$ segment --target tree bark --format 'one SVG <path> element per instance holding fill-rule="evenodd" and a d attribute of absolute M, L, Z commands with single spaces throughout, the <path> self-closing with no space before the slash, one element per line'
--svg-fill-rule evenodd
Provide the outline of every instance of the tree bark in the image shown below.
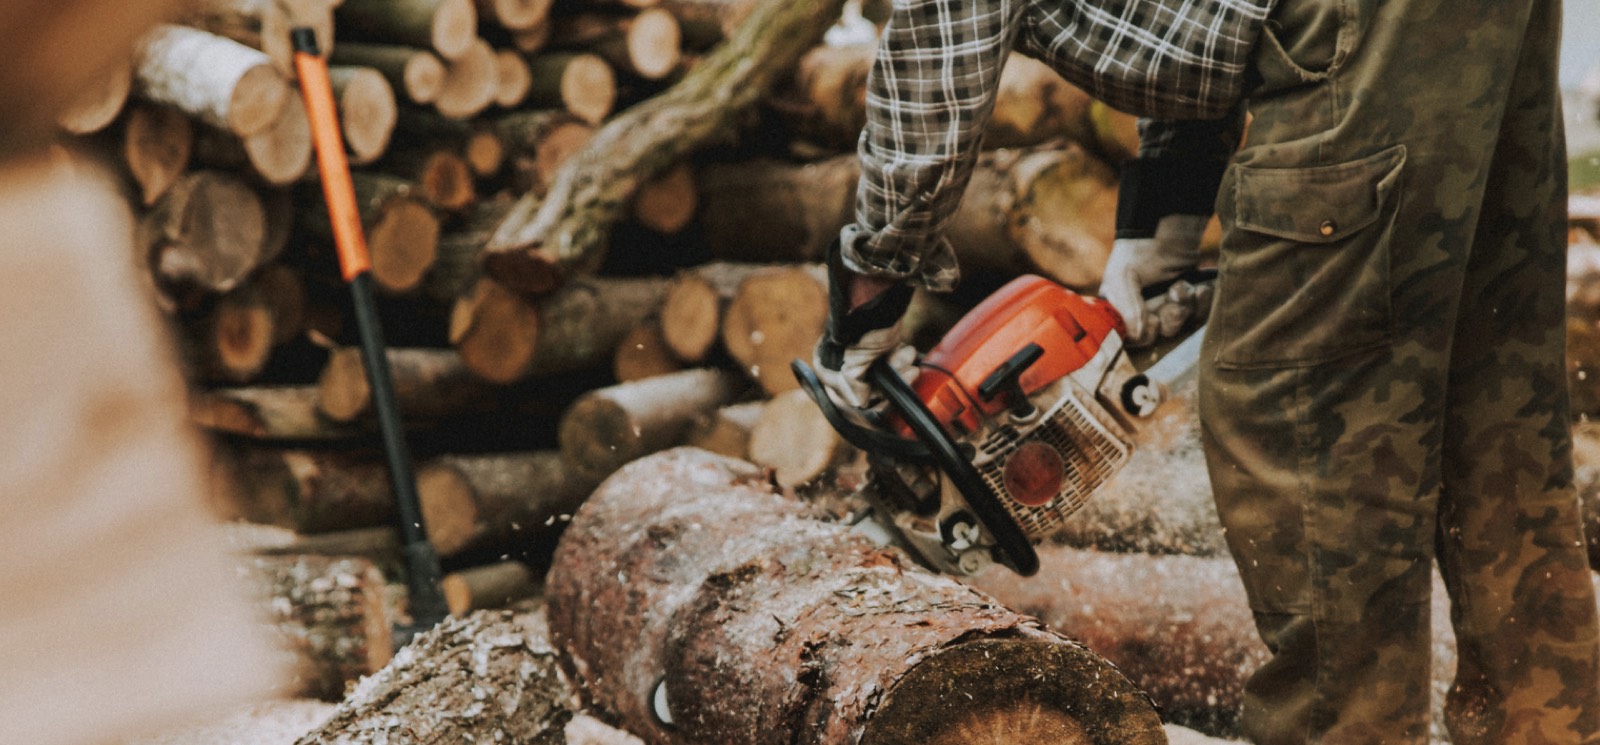
<path fill-rule="evenodd" d="M 636 461 L 605 483 L 576 515 L 557 551 L 546 588 L 552 637 L 570 656 L 574 680 L 597 709 L 650 742 L 862 743 L 1165 742 L 1159 718 L 1147 699 L 1104 659 L 954 581 L 915 569 L 903 555 L 875 548 L 842 526 L 807 518 L 802 504 L 776 495 L 756 467 L 688 448 Z M 674 726 L 664 728 L 649 713 L 660 682 Z"/>
<path fill-rule="evenodd" d="M 366 165 L 378 159 L 387 148 L 396 125 L 398 109 L 393 89 L 385 77 L 375 68 L 356 66 L 333 66 L 328 70 L 336 94 L 341 127 L 352 165 Z"/>
<path fill-rule="evenodd" d="M 378 70 L 396 91 L 402 92 L 411 103 L 422 105 L 432 104 L 437 98 L 443 86 L 446 74 L 444 64 L 438 56 L 426 50 L 402 45 L 360 43 L 341 40 L 329 55 L 330 64 L 346 66 L 365 66 Z"/>
<path fill-rule="evenodd" d="M 441 555 L 450 556 L 477 549 L 514 546 L 524 549 L 537 541 L 552 541 L 560 528 L 599 482 L 566 469 L 557 451 L 535 451 L 523 453 L 502 453 L 473 456 L 442 456 L 425 462 L 417 471 L 418 491 L 428 511 L 427 524 L 430 537 Z"/>
<path fill-rule="evenodd" d="M 627 279 L 597 277 L 573 281 L 560 292 L 535 302 L 511 292 L 495 281 L 481 280 L 454 307 L 449 338 L 469 368 L 486 379 L 503 384 L 531 376 L 571 372 L 607 367 L 619 341 L 636 325 L 657 310 L 668 279 L 651 277 Z"/>
<path fill-rule="evenodd" d="M 159 285 L 168 292 L 199 291 L 218 294 L 233 289 L 268 258 L 264 253 L 266 242 L 266 216 L 262 200 L 250 186 L 224 171 L 190 171 L 176 182 L 140 221 L 138 245 L 146 252 Z"/>
<path fill-rule="evenodd" d="M 857 451 L 842 440 L 806 392 L 796 389 L 773 396 L 765 405 L 748 433 L 748 459 L 756 464 L 772 468 L 777 484 L 784 487 L 797 487 L 823 477 L 833 468 L 850 459 Z"/>
<path fill-rule="evenodd" d="M 173 106 L 211 125 L 242 137 L 253 135 L 271 126 L 278 116 L 280 109 L 292 95 L 288 82 L 265 54 L 226 38 L 188 27 L 164 25 L 147 34 L 136 51 L 134 68 L 137 94 L 148 100 Z"/>
<path fill-rule="evenodd" d="M 617 90 L 614 72 L 604 59 L 592 53 L 568 51 L 543 53 L 528 59 L 533 82 L 525 100 L 530 106 L 562 109 L 593 125 L 598 125 L 615 110 L 617 99 Z"/>
<path fill-rule="evenodd" d="M 538 593 L 540 580 L 527 565 L 519 561 L 505 561 L 498 563 L 478 566 L 446 574 L 440 582 L 450 614 L 454 616 L 464 616 L 473 611 L 505 608 L 515 602 L 533 597 Z"/>
<path fill-rule="evenodd" d="M 358 685 L 325 724 L 298 740 L 296 745 L 354 745 L 382 741 L 429 743 L 512 742 L 533 745 L 565 745 L 564 728 L 572 718 L 574 693 L 550 643 L 544 621 L 534 612 L 479 611 L 462 618 L 450 618 L 418 637 L 386 667 Z"/>
<path fill-rule="evenodd" d="M 122 126 L 122 157 L 136 187 L 143 205 L 147 207 L 156 203 L 188 170 L 195 134 L 191 119 L 182 112 L 170 107 L 138 102 L 129 107 Z"/>
<path fill-rule="evenodd" d="M 683 444 L 695 419 L 734 402 L 741 392 L 737 377 L 719 370 L 695 369 L 599 389 L 580 397 L 563 415 L 559 432 L 562 459 L 571 472 L 596 483 L 628 463 L 646 455 Z"/>
<path fill-rule="evenodd" d="M 270 627 L 299 664 L 295 693 L 328 701 L 343 699 L 347 686 L 384 668 L 393 656 L 391 619 L 384 602 L 384 577 L 369 560 L 351 557 L 303 556 L 269 557 L 254 556 L 243 560 L 263 592 Z"/>
<path fill-rule="evenodd" d="M 189 404 L 190 421 L 195 425 L 213 432 L 257 440 L 298 442 L 319 441 L 344 441 L 364 434 L 367 430 L 358 426 L 335 423 L 317 413 L 317 388 L 309 386 L 270 386 L 223 388 L 204 391 L 192 395 Z"/>
<path fill-rule="evenodd" d="M 335 19 L 341 40 L 346 37 L 355 41 L 406 45 L 430 49 L 448 61 L 465 54 L 477 38 L 478 15 L 473 0 L 344 0 L 335 10 Z"/>
<path fill-rule="evenodd" d="M 395 513 L 394 498 L 383 457 L 367 453 L 345 453 L 329 450 L 287 449 L 248 443 L 231 444 L 219 442 L 213 449 L 213 503 L 226 518 L 285 527 L 303 535 L 391 525 Z"/>
<path fill-rule="evenodd" d="M 199 0 L 188 4 L 180 22 L 233 40 L 265 53 L 283 74 L 293 76 L 294 70 L 290 30 L 298 25 L 314 29 L 320 50 L 331 49 L 334 41 L 332 8 L 338 0 Z"/>
<path fill-rule="evenodd" d="M 741 281 L 726 309 L 721 330 L 721 341 L 731 357 L 771 396 L 799 388 L 789 365 L 795 359 L 810 360 L 827 318 L 828 304 L 825 270 L 819 265 L 771 267 L 755 272 Z"/>
<path fill-rule="evenodd" d="M 701 61 L 675 85 L 613 119 L 563 168 L 549 194 L 542 198 L 525 196 L 496 232 L 484 254 L 486 273 L 516 290 L 535 293 L 551 291 L 570 273 L 598 267 L 612 228 L 640 184 L 680 162 L 687 154 L 734 128 L 740 118 L 804 52 L 813 47 L 838 16 L 842 0 L 807 5 L 771 0 L 760 5 L 727 43 Z"/>
<path fill-rule="evenodd" d="M 672 13 L 678 19 L 686 48 L 701 52 L 711 49 L 731 36 L 758 4 L 753 0 L 661 0 L 658 6 Z"/>

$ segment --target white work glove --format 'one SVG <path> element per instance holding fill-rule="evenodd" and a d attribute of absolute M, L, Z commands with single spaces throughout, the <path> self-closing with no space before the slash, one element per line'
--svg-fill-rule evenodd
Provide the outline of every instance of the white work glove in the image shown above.
<path fill-rule="evenodd" d="M 1103 275 L 1100 294 L 1122 316 L 1126 329 L 1125 343 L 1131 347 L 1147 346 L 1163 338 L 1175 336 L 1194 316 L 1208 313 L 1211 294 L 1210 284 L 1198 286 L 1177 281 L 1164 293 L 1148 299 L 1143 296 L 1147 288 L 1177 279 L 1197 267 L 1200 257 L 1199 246 L 1209 218 L 1205 216 L 1173 214 L 1160 218 L 1152 238 L 1124 238 L 1115 241 Z"/>
<path fill-rule="evenodd" d="M 818 378 L 837 403 L 857 409 L 869 409 L 882 403 L 882 396 L 869 382 L 868 371 L 878 359 L 885 357 L 893 369 L 909 382 L 915 378 L 915 349 L 901 341 L 901 318 L 909 305 L 913 290 L 909 285 L 898 283 L 857 307 L 852 308 L 849 295 L 850 283 L 855 276 L 839 261 L 837 244 L 831 252 L 828 263 L 829 281 L 829 314 L 824 332 L 814 350 L 812 364 Z"/>

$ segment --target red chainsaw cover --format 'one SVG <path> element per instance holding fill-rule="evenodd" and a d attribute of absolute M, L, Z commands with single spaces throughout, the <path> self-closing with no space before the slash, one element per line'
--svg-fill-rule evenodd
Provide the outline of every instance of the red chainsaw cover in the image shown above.
<path fill-rule="evenodd" d="M 989 375 L 1030 343 L 1037 343 L 1044 354 L 1020 376 L 1020 383 L 1027 396 L 1084 366 L 1095 355 L 1110 332 L 1123 333 L 1123 320 L 1107 302 L 1082 296 L 1045 278 L 1026 274 L 1010 282 L 967 313 L 924 358 L 913 389 L 940 422 L 962 433 L 976 430 L 981 417 L 1004 411 L 1008 403 L 1002 394 L 987 402 L 979 401 L 976 390 Z"/>

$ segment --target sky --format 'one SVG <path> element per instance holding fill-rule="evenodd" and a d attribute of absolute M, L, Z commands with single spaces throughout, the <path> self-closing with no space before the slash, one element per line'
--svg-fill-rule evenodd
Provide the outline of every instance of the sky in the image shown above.
<path fill-rule="evenodd" d="M 1566 0 L 1563 32 L 1561 81 L 1564 88 L 1577 85 L 1586 73 L 1600 65 L 1600 0 Z"/>

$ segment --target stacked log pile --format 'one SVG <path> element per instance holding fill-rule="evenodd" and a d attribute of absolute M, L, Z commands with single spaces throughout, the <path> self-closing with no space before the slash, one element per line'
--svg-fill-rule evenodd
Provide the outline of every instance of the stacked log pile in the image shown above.
<path fill-rule="evenodd" d="M 564 527 L 601 482 L 650 454 L 684 445 L 758 464 L 781 489 L 828 497 L 852 487 L 862 461 L 797 390 L 787 362 L 809 357 L 827 312 L 821 259 L 852 209 L 869 47 L 821 44 L 842 3 L 798 4 L 756 0 L 191 0 L 182 14 L 147 36 L 128 65 L 60 122 L 69 143 L 101 156 L 121 174 L 140 220 L 137 245 L 192 386 L 191 418 L 214 442 L 217 510 L 230 519 L 282 529 L 280 539 L 249 542 L 250 575 L 291 611 L 274 620 L 308 664 L 303 693 L 337 701 L 389 659 L 378 631 L 405 619 L 395 515 L 351 313 L 341 280 L 287 44 L 287 28 L 310 25 L 328 54 L 369 245 L 392 372 L 412 447 L 427 530 L 444 563 L 451 613 L 474 620 L 442 634 L 494 636 L 479 656 L 536 649 L 474 614 L 539 594 Z M 911 339 L 925 349 L 985 290 L 1026 271 L 1092 292 L 1111 244 L 1117 164 L 1137 148 L 1132 117 L 1110 110 L 1029 59 L 1012 59 L 973 186 L 950 228 L 968 280 L 959 294 L 919 295 L 907 320 Z M 1189 420 L 1182 417 L 1076 520 L 1066 540 L 1096 555 L 1190 554 L 1213 558 L 1223 553 Z M 1228 682 L 1156 703 L 1215 734 L 1228 734 Z M 742 715 L 675 689 L 668 697 L 702 723 Z M 699 611 L 763 590 L 736 572 Z M 683 665 L 698 664 L 690 647 L 719 640 L 662 636 L 646 643 L 681 645 Z M 1009 615 L 1002 625 L 1031 640 L 1047 633 Z M 368 688 L 406 684 L 403 664 Z M 633 702 L 626 723 L 651 731 Z M 1197 680 L 1237 680 L 1232 669 Z"/>

